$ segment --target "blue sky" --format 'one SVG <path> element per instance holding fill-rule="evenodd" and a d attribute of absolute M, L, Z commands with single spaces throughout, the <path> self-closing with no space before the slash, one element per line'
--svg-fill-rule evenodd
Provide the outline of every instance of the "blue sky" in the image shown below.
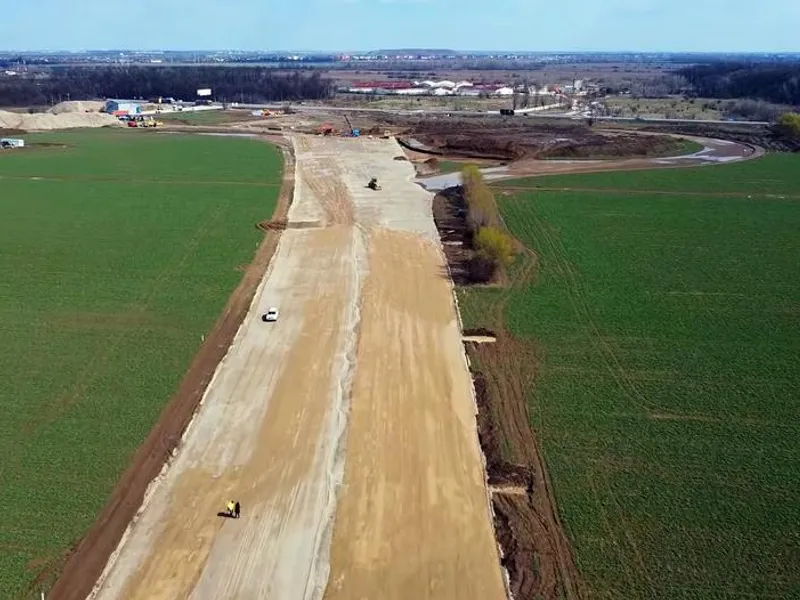
<path fill-rule="evenodd" d="M 135 0 L 123 3 L 106 0 L 0 0 L 0 50 L 137 48 L 141 49 L 354 50 L 408 47 L 446 48 L 460 50 L 534 50 L 735 51 L 800 51 L 800 0 L 329 0 Z M 138 10 L 138 18 L 129 17 L 128 9 Z"/>

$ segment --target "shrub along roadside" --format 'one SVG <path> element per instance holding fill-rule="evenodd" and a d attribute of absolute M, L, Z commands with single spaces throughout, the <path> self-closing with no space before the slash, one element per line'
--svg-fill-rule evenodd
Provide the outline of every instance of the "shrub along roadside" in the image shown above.
<path fill-rule="evenodd" d="M 467 226 L 474 253 L 469 265 L 470 279 L 474 282 L 484 283 L 498 278 L 513 261 L 515 253 L 515 244 L 513 238 L 503 231 L 502 224 L 494 194 L 486 184 L 482 174 L 477 166 L 469 165 L 462 170 L 463 189 L 467 205 Z"/>
<path fill-rule="evenodd" d="M 778 131 L 785 136 L 795 140 L 800 140 L 800 113 L 786 113 L 780 119 L 777 126 Z"/>

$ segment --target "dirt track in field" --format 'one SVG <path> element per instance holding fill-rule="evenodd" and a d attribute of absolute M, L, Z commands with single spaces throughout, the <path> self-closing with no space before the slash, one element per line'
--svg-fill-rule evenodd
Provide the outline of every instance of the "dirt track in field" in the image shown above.
<path fill-rule="evenodd" d="M 94 598 L 343 598 L 439 598 L 490 600 L 506 596 L 476 431 L 475 408 L 450 281 L 431 213 L 430 195 L 413 184 L 413 166 L 393 158 L 403 153 L 393 140 L 295 138 L 296 170 L 295 197 L 274 258 L 237 336 L 216 373 L 171 465 L 158 481 L 96 587 Z M 242 501 L 243 515 L 240 521 L 217 516 L 230 497 Z M 259 315 L 271 304 L 282 308 L 278 323 L 262 324 Z M 364 186 L 371 175 L 379 178 L 384 190 L 375 193 Z"/>

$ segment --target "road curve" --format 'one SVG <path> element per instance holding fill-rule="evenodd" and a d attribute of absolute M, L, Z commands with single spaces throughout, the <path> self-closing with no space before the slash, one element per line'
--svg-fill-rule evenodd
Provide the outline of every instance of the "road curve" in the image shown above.
<path fill-rule="evenodd" d="M 702 150 L 692 154 L 658 158 L 638 158 L 603 160 L 542 160 L 528 159 L 519 161 L 505 167 L 491 167 L 482 170 L 487 181 L 493 181 L 513 178 L 561 174 L 685 167 L 716 165 L 749 160 L 763 156 L 765 151 L 759 147 L 725 140 L 687 136 L 675 136 L 694 141 L 704 145 Z M 425 177 L 418 177 L 415 181 L 429 191 L 437 191 L 460 184 L 461 176 L 458 172 Z M 638 133 L 642 135 L 654 135 L 649 133 Z"/>

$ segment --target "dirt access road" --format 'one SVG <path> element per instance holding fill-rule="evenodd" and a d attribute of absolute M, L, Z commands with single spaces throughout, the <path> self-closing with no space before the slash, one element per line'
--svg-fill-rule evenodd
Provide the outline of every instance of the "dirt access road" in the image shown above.
<path fill-rule="evenodd" d="M 523 177 L 597 172 L 704 166 L 734 162 L 758 158 L 764 155 L 763 148 L 731 141 L 687 136 L 676 136 L 691 140 L 703 145 L 703 149 L 695 153 L 672 157 L 595 160 L 561 159 L 546 160 L 524 159 L 503 167 L 494 167 L 483 169 L 486 180 L 491 181 Z M 460 185 L 460 173 L 455 173 L 418 178 L 417 182 L 432 191 L 440 191 L 449 187 Z M 645 132 L 638 132 L 637 135 L 653 135 Z"/>
<path fill-rule="evenodd" d="M 156 484 L 91 596 L 98 599 L 257 598 L 292 599 L 430 598 L 492 600 L 506 597 L 493 529 L 476 429 L 475 408 L 450 281 L 432 217 L 430 195 L 413 184 L 413 169 L 394 140 L 299 137 L 295 139 L 296 168 L 295 195 L 287 228 L 243 325 L 214 378 L 174 460 Z M 242 502 L 243 516 L 238 520 L 217 516 L 231 497 Z M 262 323 L 259 316 L 271 305 L 282 308 L 278 323 Z M 364 186 L 371 175 L 379 178 L 384 190 L 374 192 Z"/>

